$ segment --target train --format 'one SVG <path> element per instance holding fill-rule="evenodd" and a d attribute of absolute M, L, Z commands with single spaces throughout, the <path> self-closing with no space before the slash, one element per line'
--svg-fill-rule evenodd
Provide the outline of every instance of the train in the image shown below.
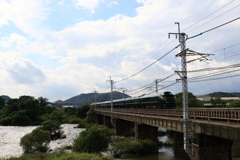
<path fill-rule="evenodd" d="M 168 91 L 164 92 L 162 93 L 164 94 L 156 94 L 140 97 L 127 98 L 115 100 L 113 100 L 113 108 L 134 108 L 153 109 L 172 109 L 176 108 L 176 99 L 174 94 Z M 110 108 L 111 106 L 111 101 L 104 101 L 106 102 L 102 102 L 92 103 L 91 106 L 93 106 L 97 108 Z"/>

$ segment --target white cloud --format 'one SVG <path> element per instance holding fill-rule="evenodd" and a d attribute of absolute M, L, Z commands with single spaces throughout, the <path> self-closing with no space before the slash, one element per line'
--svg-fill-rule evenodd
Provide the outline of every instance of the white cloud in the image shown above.
<path fill-rule="evenodd" d="M 41 24 L 43 20 L 45 20 L 46 13 L 47 9 L 43 7 L 43 3 L 42 1 L 32 0 L 12 0 L 8 1 L 4 0 L 0 2 L 0 15 L 4 15 L 0 17 L 0 26 L 6 24 L 8 24 L 9 21 L 13 22 L 16 26 L 24 32 L 32 36 L 37 36 L 35 35 L 39 34 Z"/>
<path fill-rule="evenodd" d="M 20 94 L 31 94 L 36 97 L 43 96 L 52 100 L 65 99 L 78 94 L 92 92 L 95 87 L 100 92 L 110 85 L 106 81 L 111 75 L 114 81 L 120 80 L 139 71 L 155 61 L 177 45 L 179 44 L 173 35 L 164 45 L 160 46 L 168 37 L 168 32 L 177 32 L 177 26 L 173 23 L 177 21 L 181 23 L 181 29 L 185 28 L 221 7 L 228 2 L 222 1 L 221 5 L 217 2 L 213 1 L 194 2 L 189 0 L 183 1 L 137 0 L 144 5 L 135 9 L 137 14 L 133 17 L 117 14 L 106 20 L 84 20 L 59 31 L 52 31 L 46 30 L 40 32 L 38 28 L 41 24 L 47 14 L 44 6 L 38 1 L 31 1 L 29 4 L 11 1 L 2 3 L 6 5 L 7 10 L 13 10 L 13 13 L 3 12 L 0 21 L 0 26 L 5 25 L 10 21 L 14 22 L 19 28 L 35 37 L 33 38 L 13 33 L 6 37 L 2 38 L 0 44 L 2 48 L 0 52 L 2 59 L 0 63 L 0 73 L 4 78 L 0 79 L 4 93 L 11 94 L 15 97 Z M 237 35 L 240 22 L 235 22 L 186 42 L 187 47 L 193 50 L 206 53 L 238 43 Z M 138 87 L 147 83 L 151 83 L 155 79 L 161 79 L 171 74 L 175 71 L 181 69 L 181 59 L 174 56 L 179 52 L 178 48 L 146 70 L 126 81 L 114 84 L 120 88 L 124 87 L 130 89 Z M 190 29 L 185 32 L 191 36 L 227 21 L 236 15 L 236 10 L 227 15 L 213 21 L 189 33 Z M 231 63 L 227 60 L 225 63 L 218 62 L 209 64 L 197 62 L 188 65 L 188 69 L 210 67 L 223 66 Z M 75 5 L 86 8 L 93 12 L 101 1 L 79 1 Z M 205 92 L 216 91 L 218 83 L 214 83 L 211 88 L 207 89 L 200 87 L 195 83 L 196 85 L 190 84 L 190 89 L 196 91 L 197 94 Z M 31 58 L 36 52 L 47 59 L 32 58 L 31 60 L 25 60 L 26 54 Z M 181 84 L 165 89 L 180 92 L 181 92 Z M 210 57 L 215 59 L 223 57 L 222 52 L 217 52 L 215 57 Z M 226 55 L 233 53 L 234 50 L 226 50 Z M 14 10 L 10 8 L 17 5 L 21 8 Z M 232 63 L 237 62 L 238 58 L 233 58 L 231 62 Z M 188 74 L 190 78 L 200 73 Z M 15 87 L 16 92 L 8 91 L 7 88 L 13 89 Z M 169 80 L 174 81 L 180 77 L 176 76 Z M 223 81 L 220 85 L 225 87 Z M 55 65 L 48 66 L 51 62 Z M 236 5 L 232 4 L 228 9 Z M 233 80 L 225 81 L 231 83 Z M 205 8 L 204 16 L 202 11 Z M 232 88 L 233 84 L 227 87 Z M 201 83 L 202 86 L 207 83 Z M 45 60 L 50 62 L 44 63 Z"/>
<path fill-rule="evenodd" d="M 92 14 L 93 13 L 95 12 L 95 10 L 96 6 L 97 7 L 101 0 L 77 0 L 76 6 L 79 6 L 90 10 Z"/>

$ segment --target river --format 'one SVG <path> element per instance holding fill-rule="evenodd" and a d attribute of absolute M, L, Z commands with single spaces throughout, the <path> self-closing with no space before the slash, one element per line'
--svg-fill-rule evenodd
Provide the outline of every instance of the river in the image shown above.
<path fill-rule="evenodd" d="M 184 150 L 183 147 L 159 147 L 158 153 L 150 155 L 144 156 L 138 157 L 140 156 L 127 156 L 119 158 L 114 158 L 114 160 L 189 160 L 188 156 Z M 234 142 L 232 148 L 232 158 L 238 160 L 240 160 L 240 142 Z M 163 137 L 159 137 L 159 141 L 164 142 L 168 142 L 173 143 L 173 139 L 168 137 L 169 136 L 161 136 Z"/>
<path fill-rule="evenodd" d="M 0 159 L 3 158 L 12 157 L 10 156 L 16 157 L 20 156 L 22 153 L 22 149 L 19 145 L 20 140 L 22 136 L 23 136 L 27 133 L 31 132 L 37 126 L 29 127 L 5 126 L 0 126 Z M 182 147 L 175 148 L 173 147 L 159 147 L 158 153 L 146 156 L 136 157 L 138 156 L 127 156 L 119 158 L 115 158 L 114 160 L 187 160 L 189 159 Z M 64 139 L 57 140 L 50 143 L 50 148 L 53 150 L 60 147 L 73 144 L 72 143 L 74 138 L 84 129 L 74 128 L 76 125 L 69 124 L 66 124 L 62 125 L 64 131 L 67 137 Z M 232 147 L 232 154 L 233 158 L 239 158 L 240 156 L 240 142 L 234 142 L 233 146 Z M 159 136 L 159 141 L 163 142 L 164 143 L 173 143 L 173 139 L 165 135 L 160 137 Z"/>

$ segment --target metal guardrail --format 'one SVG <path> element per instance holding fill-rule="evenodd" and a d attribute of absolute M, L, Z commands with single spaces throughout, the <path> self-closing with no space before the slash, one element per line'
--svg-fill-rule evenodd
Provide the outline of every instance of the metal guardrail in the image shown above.
<path fill-rule="evenodd" d="M 230 121 L 240 121 L 240 109 L 238 108 L 201 108 L 203 109 L 196 108 L 192 108 L 188 110 L 190 120 L 206 120 L 211 121 L 209 120 L 225 121 L 229 122 Z M 182 119 L 183 117 L 183 110 L 181 109 L 147 109 L 123 108 L 115 108 L 114 107 L 113 112 L 119 113 L 130 114 L 136 114 L 140 115 L 149 116 L 169 118 L 175 118 Z M 96 108 L 96 112 L 97 111 L 111 112 L 109 108 Z"/>

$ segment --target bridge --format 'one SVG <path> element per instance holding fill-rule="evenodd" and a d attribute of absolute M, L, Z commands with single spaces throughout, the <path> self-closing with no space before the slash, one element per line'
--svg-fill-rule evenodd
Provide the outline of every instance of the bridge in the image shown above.
<path fill-rule="evenodd" d="M 193 153 L 197 159 L 202 160 L 208 160 L 215 159 L 222 160 L 231 159 L 231 147 L 234 141 L 240 141 L 240 109 L 234 108 L 229 109 L 225 108 L 211 109 L 213 108 L 204 108 L 200 109 L 197 108 L 188 110 L 189 118 L 189 123 L 192 131 L 193 137 L 191 144 L 191 148 Z M 134 124 L 135 132 L 135 136 L 136 140 L 141 139 L 151 139 L 157 141 L 157 136 L 158 127 L 164 128 L 168 130 L 174 131 L 175 135 L 175 143 L 180 143 L 183 139 L 182 133 L 183 131 L 183 110 L 179 109 L 151 109 L 121 108 L 114 108 L 112 113 L 110 108 L 96 108 L 95 110 L 98 115 L 98 122 L 105 125 L 109 127 L 113 127 L 111 123 L 111 114 L 114 118 L 115 122 L 115 129 L 116 133 L 120 135 L 124 132 L 129 130 L 132 124 Z"/>

